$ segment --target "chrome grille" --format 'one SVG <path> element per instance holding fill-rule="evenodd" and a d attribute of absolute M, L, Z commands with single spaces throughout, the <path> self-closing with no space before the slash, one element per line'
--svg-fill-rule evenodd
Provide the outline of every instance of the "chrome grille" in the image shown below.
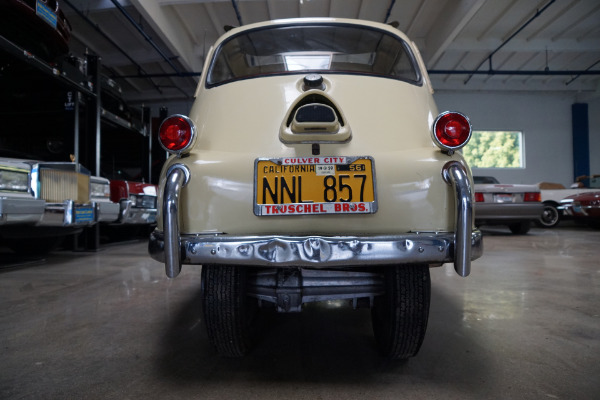
<path fill-rule="evenodd" d="M 40 198 L 50 202 L 62 202 L 66 200 L 73 200 L 79 203 L 87 203 L 89 199 L 89 192 L 90 180 L 88 175 L 83 174 L 72 171 L 61 170 L 42 168 L 40 171 Z"/>

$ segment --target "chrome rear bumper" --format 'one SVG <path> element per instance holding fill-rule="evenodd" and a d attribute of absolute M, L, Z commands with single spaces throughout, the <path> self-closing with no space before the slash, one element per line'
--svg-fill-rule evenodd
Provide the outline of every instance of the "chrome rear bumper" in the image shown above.
<path fill-rule="evenodd" d="M 121 224 L 151 224 L 156 222 L 157 209 L 153 208 L 135 207 L 134 203 L 130 200 L 121 200 L 120 205 L 120 214 L 117 222 Z"/>
<path fill-rule="evenodd" d="M 176 164 L 169 169 L 163 195 L 162 211 L 164 232 L 155 230 L 150 237 L 149 252 L 154 259 L 165 263 L 167 277 L 174 278 L 180 273 L 182 263 L 195 264 L 237 264 L 276 267 L 310 267 L 315 269 L 348 266 L 361 266 L 406 263 L 440 264 L 453 261 L 457 273 L 462 276 L 469 276 L 471 261 L 481 257 L 483 250 L 482 232 L 472 229 L 473 216 L 472 191 L 465 168 L 459 162 L 448 162 L 442 171 L 444 178 L 454 189 L 456 196 L 456 224 L 454 233 L 420 232 L 389 236 L 364 237 L 348 236 L 272 236 L 239 237 L 226 235 L 180 235 L 178 220 L 179 194 L 190 178 L 187 166 Z"/>
<path fill-rule="evenodd" d="M 171 271 L 167 268 L 167 275 L 172 278 L 178 275 L 181 263 L 192 264 L 234 264 L 254 266 L 285 267 L 309 267 L 317 269 L 323 269 L 335 267 L 380 265 L 396 263 L 415 263 L 440 264 L 453 261 L 455 252 L 454 233 L 412 233 L 403 235 L 372 237 L 338 236 L 333 237 L 317 236 L 281 236 L 239 237 L 224 235 L 180 235 L 180 259 L 176 261 L 175 270 Z M 151 234 L 149 245 L 149 253 L 156 261 L 167 262 L 165 236 L 163 232 L 156 230 Z M 474 260 L 482 254 L 482 237 L 480 231 L 474 231 L 469 241 L 470 253 Z"/>

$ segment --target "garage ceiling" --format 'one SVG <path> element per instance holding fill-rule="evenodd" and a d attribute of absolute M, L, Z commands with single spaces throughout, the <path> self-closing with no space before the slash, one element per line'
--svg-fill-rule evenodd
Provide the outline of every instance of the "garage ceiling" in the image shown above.
<path fill-rule="evenodd" d="M 594 0 L 289 0 L 62 0 L 61 5 L 73 28 L 70 51 L 83 56 L 86 50 L 99 55 L 108 75 L 120 83 L 125 98 L 134 103 L 166 103 L 191 99 L 208 49 L 223 32 L 226 25 L 237 26 L 272 19 L 303 17 L 340 17 L 399 23 L 398 28 L 408 34 L 419 46 L 436 90 L 486 90 L 575 91 L 582 102 L 598 97 L 600 90 L 600 2 Z"/>

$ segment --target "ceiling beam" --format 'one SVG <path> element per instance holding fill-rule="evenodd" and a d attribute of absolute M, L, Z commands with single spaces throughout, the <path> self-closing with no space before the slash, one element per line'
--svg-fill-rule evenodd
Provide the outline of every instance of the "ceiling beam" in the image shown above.
<path fill-rule="evenodd" d="M 531 40 L 515 38 L 503 47 L 503 50 L 515 52 L 542 52 L 549 51 L 596 52 L 600 51 L 600 43 L 597 39 L 591 38 L 582 40 L 570 39 L 559 39 L 555 40 L 541 39 L 535 39 Z M 479 51 L 490 52 L 496 49 L 502 43 L 500 39 L 479 40 L 468 38 L 458 38 L 446 47 L 446 51 Z"/>
<path fill-rule="evenodd" d="M 202 69 L 202 63 L 200 59 L 195 56 L 195 44 L 193 40 L 183 27 L 182 22 L 174 11 L 168 6 L 162 6 L 158 0 L 131 0 L 131 2 L 138 11 L 169 48 L 170 52 L 175 55 L 187 71 L 196 71 Z"/>
<path fill-rule="evenodd" d="M 431 30 L 431 33 L 426 40 L 428 58 L 425 64 L 430 67 L 434 65 L 467 24 L 485 3 L 488 0 L 460 0 L 458 1 L 448 2 L 437 21 L 432 25 L 437 28 Z"/>

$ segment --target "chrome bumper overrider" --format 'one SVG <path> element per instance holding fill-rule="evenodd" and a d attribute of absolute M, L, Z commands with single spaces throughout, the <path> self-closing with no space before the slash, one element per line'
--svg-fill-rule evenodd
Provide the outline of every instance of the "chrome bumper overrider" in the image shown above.
<path fill-rule="evenodd" d="M 156 221 L 157 208 L 151 208 L 135 207 L 134 203 L 130 200 L 121 200 L 120 205 L 120 214 L 118 219 L 118 223 L 123 224 L 152 224 Z"/>
<path fill-rule="evenodd" d="M 454 233 L 417 232 L 398 235 L 366 237 L 348 236 L 248 236 L 239 237 L 226 235 L 180 235 L 178 223 L 179 193 L 189 180 L 189 170 L 181 164 L 175 164 L 169 169 L 163 196 L 163 222 L 164 232 L 156 230 L 150 235 L 149 252 L 154 259 L 165 263 L 167 277 L 174 278 L 180 273 L 182 263 L 197 264 L 239 264 L 255 266 L 327 268 L 349 266 L 361 266 L 406 263 L 440 264 L 453 261 L 457 273 L 462 276 L 470 275 L 470 262 L 480 257 L 483 251 L 482 232 L 472 229 L 472 196 L 471 187 L 463 166 L 457 162 L 450 162 L 444 168 L 443 174 L 447 182 L 452 185 L 456 194 L 456 227 Z"/>

